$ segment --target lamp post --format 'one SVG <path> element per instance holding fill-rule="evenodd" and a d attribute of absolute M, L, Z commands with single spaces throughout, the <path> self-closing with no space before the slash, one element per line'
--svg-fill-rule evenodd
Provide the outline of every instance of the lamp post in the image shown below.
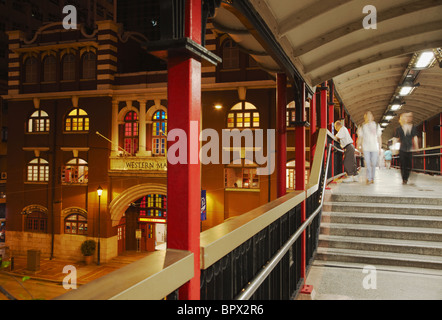
<path fill-rule="evenodd" d="M 97 255 L 98 253 L 97 261 L 97 265 L 100 265 L 100 229 L 101 225 L 100 216 L 100 209 L 101 197 L 103 189 L 102 189 L 100 185 L 97 189 L 98 199 L 99 200 L 98 203 L 98 240 Z"/>

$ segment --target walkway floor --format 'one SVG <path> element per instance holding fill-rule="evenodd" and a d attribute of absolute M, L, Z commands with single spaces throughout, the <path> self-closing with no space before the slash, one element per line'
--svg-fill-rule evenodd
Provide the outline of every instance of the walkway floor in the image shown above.
<path fill-rule="evenodd" d="M 4 271 L 0 272 L 0 284 L 17 299 L 22 300 L 31 299 L 31 295 L 35 299 L 42 299 L 49 300 L 67 292 L 62 285 L 63 280 L 69 272 L 63 273 L 64 267 L 70 265 L 76 267 L 77 277 L 77 285 L 80 286 L 123 267 L 148 255 L 148 252 L 143 252 L 127 251 L 106 263 L 103 263 L 99 266 L 95 263 L 88 265 L 81 261 L 72 261 L 56 259 L 51 260 L 47 259 L 41 259 L 40 264 L 40 270 L 33 272 L 27 270 L 27 261 L 26 257 L 14 257 L 14 266 L 13 271 Z M 4 295 L 0 293 L 0 300 L 7 300 Z"/>
<path fill-rule="evenodd" d="M 442 300 L 442 270 L 437 270 L 380 266 L 373 272 L 369 269 L 364 270 L 365 265 L 351 263 L 315 261 L 309 272 L 305 283 L 314 287 L 313 300 L 340 300 L 344 299 L 355 300 Z M 343 183 L 341 179 L 331 184 L 328 193 L 337 194 L 345 194 L 382 196 L 384 195 L 406 197 L 421 197 L 442 198 L 442 177 L 412 173 L 408 185 L 403 185 L 399 169 L 378 169 L 374 183 L 369 185 L 365 184 L 365 173 L 363 168 L 359 176 L 359 182 Z M 370 279 L 376 279 L 376 288 L 370 288 Z"/>

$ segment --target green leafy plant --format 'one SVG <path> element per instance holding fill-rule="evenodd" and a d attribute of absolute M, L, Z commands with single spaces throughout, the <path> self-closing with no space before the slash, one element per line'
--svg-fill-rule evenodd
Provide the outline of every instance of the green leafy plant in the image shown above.
<path fill-rule="evenodd" d="M 91 256 L 94 254 L 96 246 L 96 244 L 94 240 L 86 240 L 82 243 L 81 247 L 81 251 L 84 256 Z"/>

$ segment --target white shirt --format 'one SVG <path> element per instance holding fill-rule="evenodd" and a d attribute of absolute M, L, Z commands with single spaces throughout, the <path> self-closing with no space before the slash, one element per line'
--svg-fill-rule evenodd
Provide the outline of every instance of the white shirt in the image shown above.
<path fill-rule="evenodd" d="M 336 136 L 339 139 L 341 147 L 343 148 L 349 144 L 352 144 L 353 142 L 352 138 L 351 137 L 347 128 L 343 126 L 344 127 L 341 127 Z"/>
<path fill-rule="evenodd" d="M 368 152 L 378 152 L 379 150 L 379 146 L 378 139 L 382 134 L 382 130 L 381 130 L 379 125 L 378 125 L 373 121 L 364 124 L 358 128 L 358 136 L 362 138 L 362 148 L 363 152 L 367 151 Z"/>

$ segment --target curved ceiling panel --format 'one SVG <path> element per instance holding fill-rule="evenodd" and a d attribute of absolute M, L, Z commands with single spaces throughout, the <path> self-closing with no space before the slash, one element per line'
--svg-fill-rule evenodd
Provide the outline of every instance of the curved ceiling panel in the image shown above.
<path fill-rule="evenodd" d="M 340 98 L 356 124 L 362 123 L 364 111 L 371 110 L 377 121 L 381 120 L 399 85 L 404 77 L 413 54 L 422 50 L 442 47 L 442 0 L 398 0 L 392 1 L 372 0 L 368 3 L 357 0 L 247 0 L 263 20 L 285 53 L 296 67 L 308 85 L 315 86 L 332 79 Z M 420 87 L 403 99 L 406 103 L 399 112 L 411 111 L 415 113 L 415 124 L 425 120 L 442 111 L 442 105 L 440 97 L 442 90 L 442 69 L 437 65 L 429 69 L 420 71 L 415 81 L 420 83 Z M 251 34 L 235 10 L 235 0 L 225 2 L 217 11 L 213 26 L 235 31 L 229 34 L 247 50 L 265 52 L 259 40 L 254 43 L 245 40 L 246 34 Z M 376 29 L 365 29 L 363 22 L 372 11 L 364 13 L 363 8 L 369 4 L 376 10 Z M 269 70 L 279 70 L 278 64 L 269 56 L 261 55 L 261 60 L 255 59 Z M 392 132 L 397 124 L 396 116 L 384 131 L 385 139 Z"/>

